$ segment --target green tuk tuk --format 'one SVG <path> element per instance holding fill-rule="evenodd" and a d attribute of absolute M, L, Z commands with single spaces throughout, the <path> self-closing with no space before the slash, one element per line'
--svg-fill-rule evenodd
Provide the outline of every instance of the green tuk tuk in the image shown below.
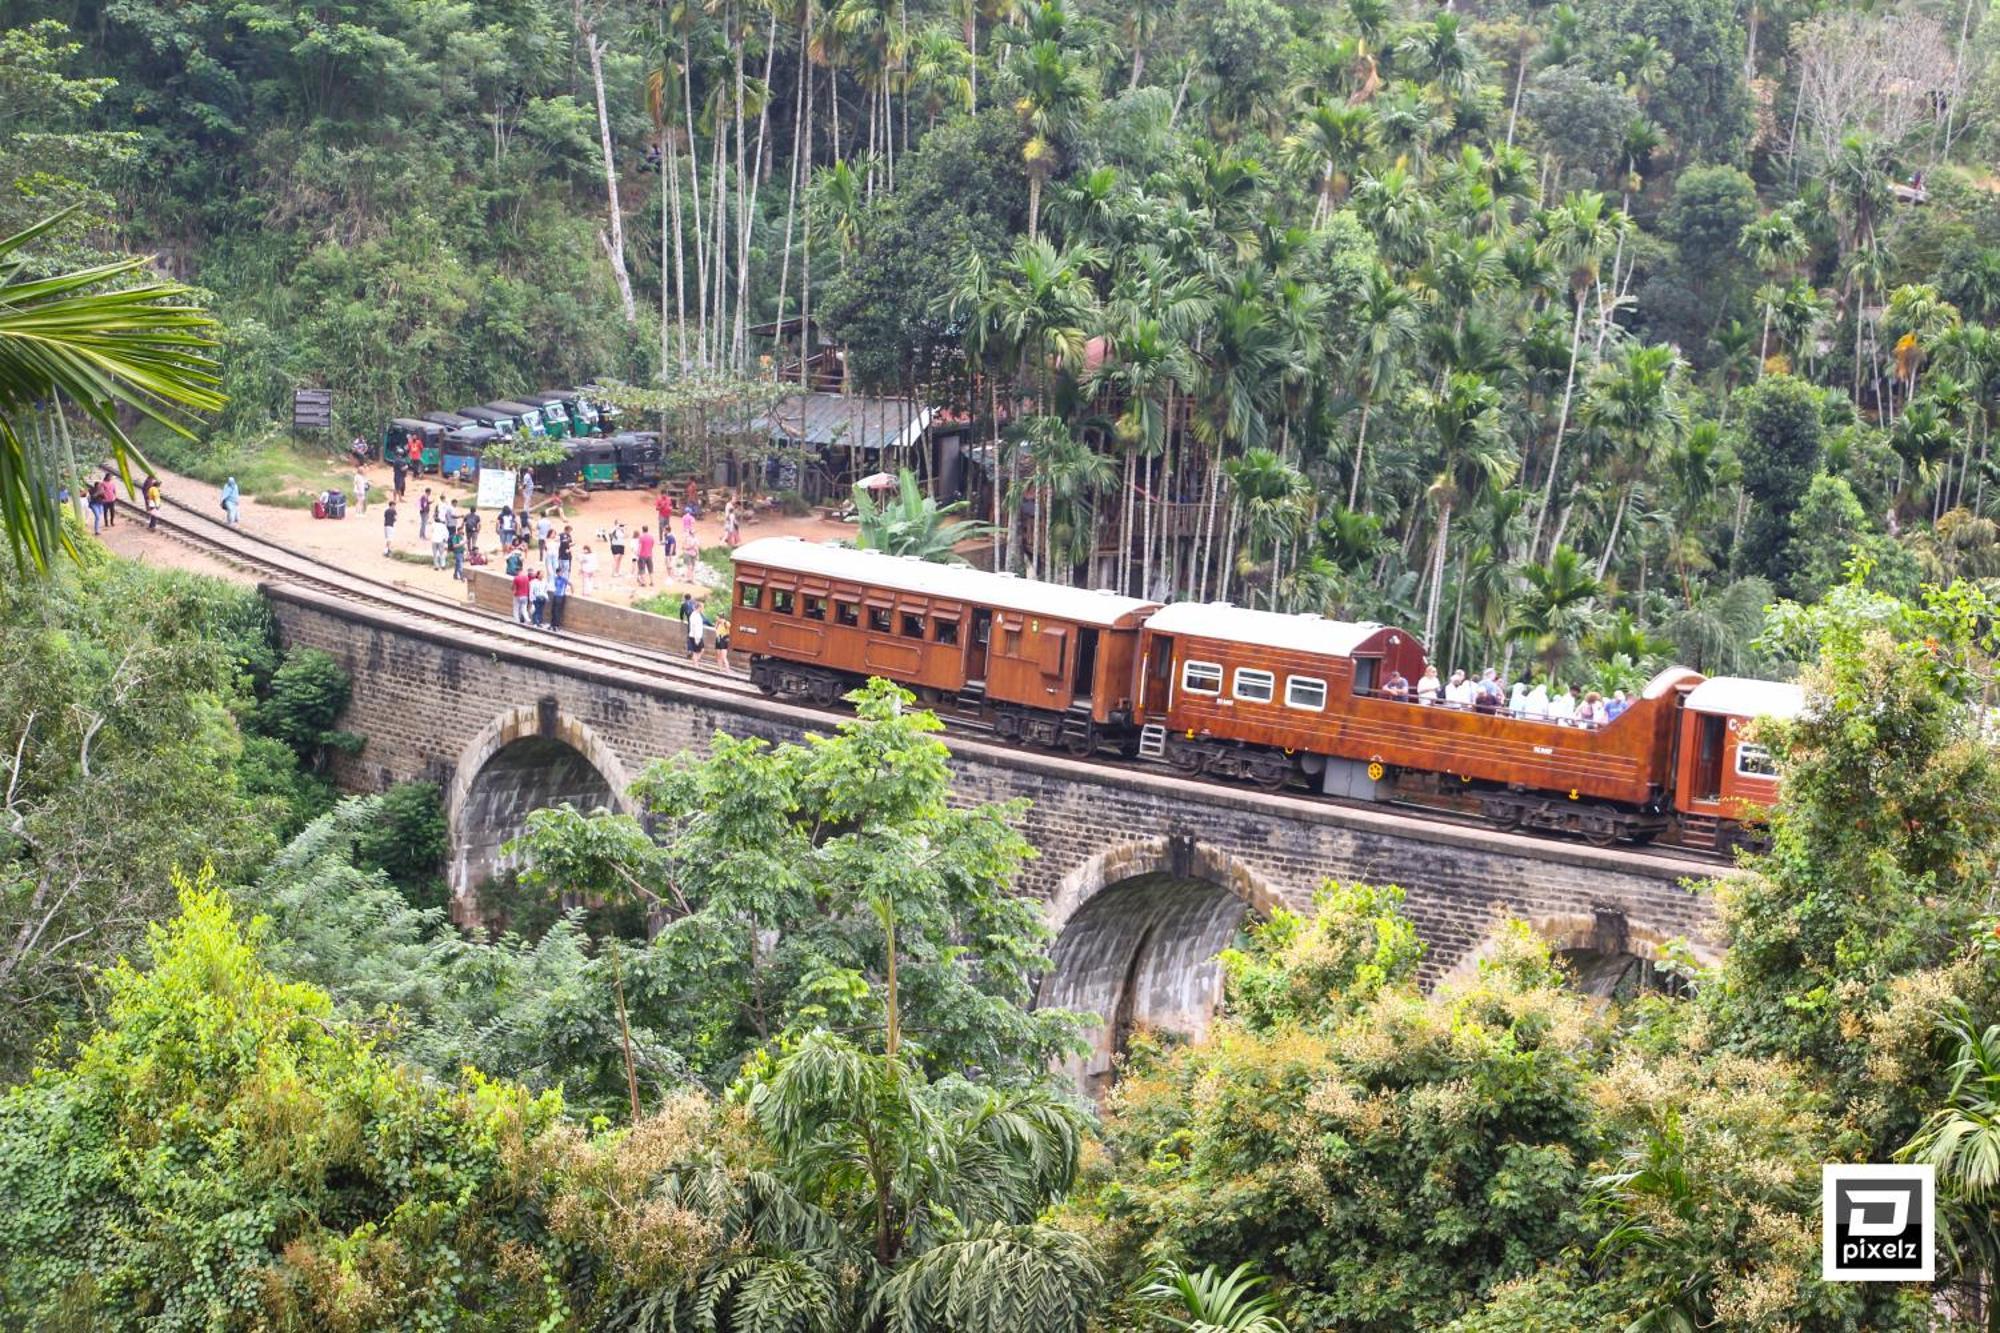
<path fill-rule="evenodd" d="M 611 441 L 617 448 L 619 485 L 629 488 L 652 489 L 660 484 L 663 468 L 663 449 L 658 432 L 619 432 Z"/>
<path fill-rule="evenodd" d="M 469 425 L 445 434 L 441 448 L 440 471 L 446 479 L 462 476 L 469 480 L 477 474 L 483 450 L 501 438 L 496 431 L 483 426 Z"/>
<path fill-rule="evenodd" d="M 564 439 L 583 436 L 588 430 L 577 416 L 572 415 L 570 403 L 561 395 L 552 391 L 525 396 L 520 401 L 537 408 L 541 411 L 550 439 Z"/>
<path fill-rule="evenodd" d="M 618 450 L 614 441 L 587 438 L 568 442 L 567 455 L 579 479 L 586 487 L 609 488 L 619 485 Z"/>
<path fill-rule="evenodd" d="M 520 431 L 535 439 L 545 439 L 549 437 L 547 424 L 539 407 L 514 400 L 497 400 L 485 405 L 489 409 L 511 415 L 519 424 Z"/>
<path fill-rule="evenodd" d="M 383 431 L 380 457 L 384 463 L 394 464 L 398 459 L 408 466 L 412 439 L 419 442 L 419 470 L 428 470 L 438 466 L 439 444 L 446 430 L 444 425 L 427 419 L 397 418 L 390 421 Z"/>

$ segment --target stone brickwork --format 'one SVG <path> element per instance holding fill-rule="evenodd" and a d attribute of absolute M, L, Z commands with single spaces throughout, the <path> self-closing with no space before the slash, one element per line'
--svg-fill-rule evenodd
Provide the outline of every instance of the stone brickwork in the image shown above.
<path fill-rule="evenodd" d="M 1710 918 L 1707 901 L 1679 881 L 1687 870 L 1631 854 L 1412 818 L 1402 813 L 1188 782 L 1156 766 L 1082 762 L 953 737 L 957 799 L 969 802 L 1027 799 L 1023 830 L 1037 851 L 1020 887 L 1048 902 L 1051 924 L 1064 928 L 1098 893 L 1141 875 L 1215 883 L 1258 911 L 1280 902 L 1303 908 L 1327 878 L 1399 883 L 1429 948 L 1427 970 L 1435 978 L 1476 958 L 1502 917 L 1524 917 L 1562 947 L 1590 947 L 1610 937 L 1641 957 L 1655 957 L 1666 940 L 1686 936 L 1701 953 Z M 377 790 L 399 780 L 434 780 L 449 794 L 455 837 L 493 839 L 494 831 L 471 829 L 480 770 L 509 742 L 528 734 L 555 739 L 590 758 L 616 790 L 653 758 L 703 746 L 716 730 L 783 740 L 832 725 L 827 715 L 646 673 L 609 668 L 499 638 L 456 637 L 429 621 L 281 584 L 266 588 L 286 642 L 329 651 L 354 677 L 353 699 L 341 724 L 368 737 L 360 753 L 338 759 L 337 778 L 350 790 Z"/>

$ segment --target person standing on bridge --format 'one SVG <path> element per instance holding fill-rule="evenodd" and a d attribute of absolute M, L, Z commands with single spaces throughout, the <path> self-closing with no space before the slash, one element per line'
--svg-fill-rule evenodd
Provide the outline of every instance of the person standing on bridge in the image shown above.
<path fill-rule="evenodd" d="M 536 569 L 530 580 L 531 622 L 535 627 L 544 627 L 548 600 L 548 585 L 542 570 Z"/>
<path fill-rule="evenodd" d="M 383 521 L 383 553 L 386 558 L 393 553 L 393 538 L 398 516 L 396 500 L 393 494 L 385 506 Z"/>
<path fill-rule="evenodd" d="M 691 608 L 686 621 L 686 628 L 689 656 L 692 662 L 698 665 L 704 664 L 706 625 L 700 603 L 691 603 Z"/>
<path fill-rule="evenodd" d="M 524 564 L 515 564 L 515 557 L 510 556 L 510 564 L 514 564 L 511 581 L 515 622 L 524 625 L 529 624 L 532 609 L 533 579 Z"/>
<path fill-rule="evenodd" d="M 226 480 L 221 493 L 221 506 L 225 512 L 227 524 L 231 526 L 240 526 L 240 491 L 236 478 L 230 476 Z"/>
<path fill-rule="evenodd" d="M 553 632 L 561 629 L 567 600 L 570 590 L 570 580 L 566 568 L 559 566 L 550 584 L 549 599 L 549 627 Z"/>

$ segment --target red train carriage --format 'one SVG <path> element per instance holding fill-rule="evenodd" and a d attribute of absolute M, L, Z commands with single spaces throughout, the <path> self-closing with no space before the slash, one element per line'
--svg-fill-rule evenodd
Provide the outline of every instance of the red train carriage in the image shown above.
<path fill-rule="evenodd" d="M 1158 603 L 792 538 L 768 538 L 747 543 L 735 550 L 734 645 L 752 656 L 752 681 L 768 694 L 789 694 L 826 704 L 868 676 L 883 676 L 915 690 L 928 702 L 954 701 L 990 710 L 999 735 L 1088 754 L 1107 736 L 1130 732 L 1140 626 Z"/>
<path fill-rule="evenodd" d="M 1797 684 L 1728 677 L 1707 678 L 1685 695 L 1680 719 L 1674 796 L 1684 846 L 1721 849 L 1738 835 L 1734 826 L 1776 802 L 1779 784 L 1769 748 L 1747 737 L 1749 723 L 1759 718 L 1790 720 L 1804 710 L 1805 692 Z"/>
<path fill-rule="evenodd" d="M 1702 679 L 1683 667 L 1658 674 L 1620 718 L 1601 727 L 1580 727 L 1387 697 L 1378 688 L 1392 669 L 1414 681 L 1425 663 L 1421 644 L 1401 629 L 1213 605 L 1175 604 L 1152 615 L 1143 640 L 1142 719 L 1155 727 L 1143 747 L 1189 773 L 1213 772 L 1282 787 L 1301 772 L 1318 777 L 1328 793 L 1381 798 L 1399 774 L 1434 774 L 1479 797 L 1482 811 L 1497 824 L 1579 832 L 1593 841 L 1648 840 L 1669 826 L 1673 743 L 1680 689 Z"/>

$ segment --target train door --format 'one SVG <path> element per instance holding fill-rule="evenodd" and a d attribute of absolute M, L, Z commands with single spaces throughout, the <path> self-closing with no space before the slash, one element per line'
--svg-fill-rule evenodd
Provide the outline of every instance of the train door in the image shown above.
<path fill-rule="evenodd" d="M 1099 630 L 1092 628 L 1079 628 L 1077 648 L 1072 678 L 1072 692 L 1075 697 L 1085 699 L 1093 698 L 1095 693 L 1095 677 L 1099 639 Z"/>
<path fill-rule="evenodd" d="M 1696 751 L 1690 777 L 1690 788 L 1686 799 L 1701 802 L 1712 802 L 1721 800 L 1724 756 L 1728 718 L 1719 715 L 1699 714 L 1696 719 Z"/>
<path fill-rule="evenodd" d="M 1169 636 L 1156 634 L 1149 636 L 1140 710 L 1147 717 L 1165 716 L 1170 706 L 1175 654 L 1175 640 Z"/>
<path fill-rule="evenodd" d="M 971 630 L 967 646 L 967 657 L 965 675 L 968 683 L 984 685 L 988 672 L 988 659 L 992 630 L 993 613 L 989 608 L 973 608 Z"/>
<path fill-rule="evenodd" d="M 1352 662 L 1351 696 L 1364 697 L 1375 693 L 1381 661 L 1379 657 L 1353 657 Z"/>

